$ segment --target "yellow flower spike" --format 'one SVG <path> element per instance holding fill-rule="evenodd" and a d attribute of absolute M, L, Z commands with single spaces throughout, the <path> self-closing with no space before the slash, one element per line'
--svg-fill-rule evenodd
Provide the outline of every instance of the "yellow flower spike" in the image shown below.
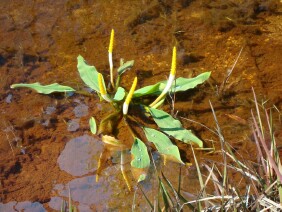
<path fill-rule="evenodd" d="M 114 29 L 111 30 L 110 42 L 108 52 L 111 53 L 113 52 L 113 48 L 114 38 Z"/>
<path fill-rule="evenodd" d="M 98 73 L 98 82 L 100 93 L 103 99 L 107 101 L 108 102 L 112 102 L 112 100 L 108 95 L 103 83 L 103 77 L 101 73 Z"/>
<path fill-rule="evenodd" d="M 175 78 L 176 70 L 176 48 L 174 45 L 172 57 L 171 69 L 168 81 L 167 82 L 166 86 L 162 92 L 157 98 L 154 102 L 149 105 L 151 107 L 155 106 L 167 93 L 171 87 Z"/>
<path fill-rule="evenodd" d="M 106 95 L 107 93 L 104 87 L 103 82 L 103 77 L 101 73 L 98 73 L 98 82 L 99 88 L 101 95 Z"/>
<path fill-rule="evenodd" d="M 176 72 L 176 48 L 174 45 L 172 59 L 171 70 L 170 74 L 175 76 Z"/>
<path fill-rule="evenodd" d="M 137 77 L 135 77 L 132 85 L 125 101 L 128 105 L 129 104 L 132 98 L 132 97 L 137 85 Z"/>
<path fill-rule="evenodd" d="M 128 111 L 129 104 L 132 98 L 132 97 L 137 85 L 137 77 L 135 77 L 132 85 L 129 92 L 123 105 L 123 114 L 126 115 Z"/>
<path fill-rule="evenodd" d="M 114 31 L 112 28 L 110 39 L 109 49 L 108 50 L 109 54 L 109 58 L 110 72 L 110 79 L 112 87 L 114 88 L 114 84 L 113 71 L 113 63 L 112 54 L 113 50 L 114 36 Z"/>

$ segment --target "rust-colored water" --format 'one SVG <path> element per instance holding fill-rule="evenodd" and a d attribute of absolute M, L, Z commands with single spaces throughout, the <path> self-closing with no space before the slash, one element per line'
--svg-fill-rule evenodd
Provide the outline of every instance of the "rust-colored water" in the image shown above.
<path fill-rule="evenodd" d="M 62 199 L 68 199 L 68 188 L 71 189 L 73 200 L 81 211 L 98 210 L 130 210 L 134 192 L 129 192 L 120 171 L 119 153 L 112 155 L 102 173 L 99 182 L 95 182 L 95 172 L 100 152 L 104 147 L 97 136 L 92 136 L 89 131 L 88 120 L 93 115 L 98 123 L 110 109 L 94 95 L 90 97 L 76 94 L 72 96 L 58 95 L 44 96 L 27 89 L 10 90 L 10 84 L 23 82 L 30 83 L 39 81 L 43 84 L 58 82 L 81 90 L 85 89 L 76 69 L 76 58 L 80 54 L 100 71 L 109 79 L 107 51 L 111 28 L 115 28 L 114 63 L 116 67 L 121 57 L 127 60 L 135 60 L 134 68 L 124 77 L 123 86 L 128 89 L 134 77 L 138 75 L 138 87 L 149 85 L 165 79 L 169 72 L 172 46 L 176 45 L 178 50 L 177 76 L 191 77 L 206 71 L 213 72 L 209 82 L 190 91 L 177 95 L 173 111 L 168 101 L 164 107 L 167 112 L 178 112 L 178 116 L 185 127 L 193 130 L 204 142 L 206 147 L 216 146 L 215 153 L 207 155 L 205 151 L 196 153 L 203 160 L 221 161 L 219 139 L 201 125 L 186 120 L 190 119 L 199 122 L 214 130 L 215 124 L 208 101 L 212 102 L 225 138 L 244 159 L 254 159 L 255 150 L 249 127 L 250 110 L 254 107 L 251 86 L 255 89 L 259 102 L 266 107 L 276 106 L 273 114 L 275 135 L 279 146 L 281 145 L 282 81 L 281 61 L 282 49 L 282 9 L 280 0 L 258 1 L 233 1 L 185 0 L 175 1 L 127 0 L 96 1 L 86 0 L 77 1 L 31 0 L 0 1 L 0 100 L 0 203 L 0 211 L 9 211 L 25 209 L 30 211 L 59 210 Z M 193 166 L 182 171 L 184 192 L 194 193 L 198 188 L 194 185 L 198 184 L 195 170 Z M 165 169 L 167 176 L 176 184 L 175 164 L 169 163 Z M 179 143 L 184 160 L 193 161 L 189 146 Z M 139 190 L 135 207 L 142 207 L 144 211 L 149 210 Z M 242 52 L 230 77 L 224 87 L 221 86 L 238 55 L 242 47 Z M 126 167 L 132 186 L 136 182 L 133 178 L 128 163 Z M 148 194 L 154 187 L 154 183 L 143 185 Z M 124 138 L 131 137 L 124 134 Z"/>

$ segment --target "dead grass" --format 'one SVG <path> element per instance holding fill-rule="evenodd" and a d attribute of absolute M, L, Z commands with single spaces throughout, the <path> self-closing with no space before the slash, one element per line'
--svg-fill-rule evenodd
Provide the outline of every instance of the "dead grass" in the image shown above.
<path fill-rule="evenodd" d="M 158 176 L 159 182 L 159 191 L 157 199 L 158 201 L 153 203 L 147 198 L 145 193 L 143 193 L 148 203 L 151 207 L 152 211 L 185 211 L 189 208 L 192 211 L 278 211 L 282 210 L 282 189 L 281 185 L 282 179 L 282 168 L 274 134 L 272 120 L 272 109 L 267 109 L 258 104 L 255 93 L 253 88 L 255 111 L 251 110 L 252 123 L 250 127 L 257 149 L 257 156 L 256 161 L 248 161 L 235 154 L 231 145 L 225 139 L 217 120 L 215 112 L 211 103 L 210 104 L 216 125 L 216 133 L 221 144 L 222 163 L 207 161 L 202 164 L 198 163 L 193 147 L 191 146 L 198 175 L 199 183 L 201 189 L 198 194 L 192 194 L 194 200 L 188 201 L 182 196 L 180 187 L 181 183 L 181 173 L 179 173 L 179 185 L 177 189 L 173 187 L 169 180 L 162 174 Z M 201 173 L 200 165 L 210 173 L 206 176 Z M 212 194 L 208 193 L 207 187 L 214 187 Z M 231 179 L 234 174 L 239 175 L 239 178 Z M 244 184 L 243 188 L 238 186 L 240 183 Z M 267 140 L 265 135 L 270 135 Z M 235 180 L 240 179 L 241 182 Z"/>

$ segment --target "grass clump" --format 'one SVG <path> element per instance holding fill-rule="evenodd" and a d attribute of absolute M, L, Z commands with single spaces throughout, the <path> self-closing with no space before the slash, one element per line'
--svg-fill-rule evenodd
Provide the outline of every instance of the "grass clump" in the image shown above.
<path fill-rule="evenodd" d="M 272 109 L 260 108 L 258 104 L 254 90 L 253 91 L 254 95 L 255 111 L 251 111 L 251 115 L 252 121 L 250 126 L 257 150 L 256 161 L 248 161 L 243 158 L 239 158 L 230 144 L 225 139 L 217 120 L 212 104 L 210 104 L 216 125 L 216 132 L 221 145 L 222 162 L 217 162 L 206 160 L 200 165 L 195 154 L 193 146 L 191 146 L 194 162 L 198 177 L 199 189 L 199 193 L 188 193 L 190 188 L 181 188 L 181 168 L 179 174 L 178 186 L 173 186 L 163 173 L 156 172 L 160 183 L 158 197 L 154 198 L 160 200 L 155 204 L 144 194 L 145 198 L 153 211 L 162 209 L 166 211 L 184 211 L 186 210 L 199 211 L 282 211 L 282 189 L 281 185 L 282 175 L 282 168 L 273 129 L 272 120 Z M 239 176 L 243 182 L 244 187 L 239 188 L 238 178 L 233 179 L 234 174 Z"/>

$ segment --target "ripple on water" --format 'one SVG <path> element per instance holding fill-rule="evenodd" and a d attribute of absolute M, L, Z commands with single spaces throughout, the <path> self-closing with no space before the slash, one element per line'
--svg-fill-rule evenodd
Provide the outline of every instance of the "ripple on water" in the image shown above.
<path fill-rule="evenodd" d="M 57 161 L 61 170 L 65 171 L 70 174 L 74 176 L 81 176 L 92 172 L 96 169 L 100 153 L 102 152 L 103 148 L 103 144 L 93 137 L 86 135 L 81 136 L 71 140 L 66 144 L 65 148 L 61 153 Z"/>

